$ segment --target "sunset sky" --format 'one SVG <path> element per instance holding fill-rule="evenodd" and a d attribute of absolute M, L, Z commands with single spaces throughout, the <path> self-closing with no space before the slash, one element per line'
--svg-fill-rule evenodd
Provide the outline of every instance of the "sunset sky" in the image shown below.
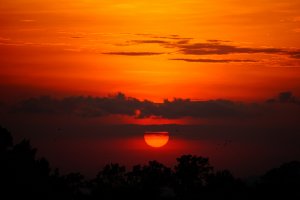
<path fill-rule="evenodd" d="M 150 159 L 160 159 L 170 164 L 178 154 L 188 153 L 208 155 L 219 167 L 232 167 L 238 175 L 249 175 L 267 167 L 267 163 L 279 163 L 285 159 L 300 157 L 299 129 L 300 107 L 300 0 L 212 0 L 208 1 L 200 0 L 59 0 L 0 0 L 0 124 L 8 128 L 18 138 L 30 138 L 35 146 L 56 165 L 71 169 L 94 170 L 102 163 L 111 161 L 129 163 L 143 162 Z M 160 152 L 135 141 L 143 140 L 144 131 L 168 131 L 170 135 L 170 143 Z M 245 157 L 252 158 L 261 153 L 257 166 L 243 165 Z M 79 149 L 83 155 L 73 159 L 71 155 Z M 87 153 L 93 156 L 88 161 L 82 161 Z M 133 160 L 128 155 L 137 155 Z M 58 159 L 57 154 L 66 156 Z M 241 155 L 234 155 L 237 150 Z M 98 166 L 91 166 L 94 161 Z M 97 155 L 102 158 L 97 161 Z"/>

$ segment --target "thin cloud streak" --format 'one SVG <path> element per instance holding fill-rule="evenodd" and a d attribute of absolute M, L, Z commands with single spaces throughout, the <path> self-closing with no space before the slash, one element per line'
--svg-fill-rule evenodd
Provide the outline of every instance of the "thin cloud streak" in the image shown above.
<path fill-rule="evenodd" d="M 174 58 L 172 59 L 168 59 L 171 60 L 183 61 L 190 62 L 211 63 L 223 63 L 240 62 L 258 62 L 255 60 L 242 60 L 226 59 L 222 59 L 218 60 L 214 59 L 196 59 L 180 58 Z"/>
<path fill-rule="evenodd" d="M 237 46 L 224 44 L 212 42 L 214 43 L 202 43 L 182 44 L 177 44 L 174 48 L 179 48 L 181 53 L 183 54 L 190 55 L 219 55 L 234 54 L 239 53 L 252 54 L 256 53 L 275 54 L 281 54 L 288 53 L 284 50 L 279 48 L 260 48 L 240 47 Z"/>
<path fill-rule="evenodd" d="M 105 52 L 101 54 L 111 55 L 122 56 L 148 56 L 161 55 L 166 53 L 156 52 Z"/>
<path fill-rule="evenodd" d="M 169 44 L 169 42 L 164 40 L 131 40 L 127 42 L 130 42 L 128 43 L 139 44 Z"/>

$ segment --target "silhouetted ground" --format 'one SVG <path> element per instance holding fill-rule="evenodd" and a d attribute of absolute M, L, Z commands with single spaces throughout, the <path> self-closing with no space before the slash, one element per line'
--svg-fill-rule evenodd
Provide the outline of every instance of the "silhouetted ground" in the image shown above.
<path fill-rule="evenodd" d="M 273 198 L 288 199 L 300 199 L 300 161 L 294 161 L 284 164 L 267 172 L 251 185 L 246 184 L 241 180 L 234 177 L 228 170 L 218 171 L 215 172 L 209 163 L 209 159 L 198 156 L 187 155 L 183 155 L 177 159 L 177 163 L 173 169 L 167 167 L 156 161 L 151 161 L 145 166 L 137 165 L 127 172 L 125 167 L 118 164 L 107 164 L 93 180 L 86 180 L 82 174 L 78 173 L 72 173 L 65 175 L 61 175 L 58 169 L 51 169 L 48 162 L 45 158 L 36 159 L 36 149 L 31 146 L 29 140 L 24 140 L 17 144 L 13 145 L 13 139 L 9 131 L 4 128 L 0 127 L 0 199 L 61 199 L 65 200 L 96 199 L 206 199 L 269 199 Z"/>

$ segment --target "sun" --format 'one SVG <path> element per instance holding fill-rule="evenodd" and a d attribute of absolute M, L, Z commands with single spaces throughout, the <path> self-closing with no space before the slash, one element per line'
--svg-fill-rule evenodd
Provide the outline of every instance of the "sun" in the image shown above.
<path fill-rule="evenodd" d="M 168 143 L 169 139 L 169 133 L 167 132 L 145 132 L 144 135 L 144 139 L 147 145 L 151 146 L 152 147 L 157 148 L 165 146 Z"/>

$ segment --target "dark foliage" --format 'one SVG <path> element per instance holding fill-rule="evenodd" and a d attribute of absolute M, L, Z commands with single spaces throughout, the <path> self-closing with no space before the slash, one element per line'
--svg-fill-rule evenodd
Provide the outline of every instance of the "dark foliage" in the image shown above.
<path fill-rule="evenodd" d="M 44 158 L 36 158 L 36 149 L 32 148 L 28 140 L 24 140 L 17 144 L 13 145 L 13 139 L 9 131 L 0 127 L 0 199 L 62 199 L 66 200 L 97 199 L 211 199 L 259 199 L 263 198 L 300 199 L 300 162 L 294 161 L 284 164 L 278 168 L 272 169 L 265 174 L 254 185 L 247 185 L 241 180 L 236 178 L 227 170 L 219 171 L 215 172 L 209 162 L 208 158 L 190 155 L 184 155 L 178 158 L 174 169 L 169 168 L 156 161 L 151 161 L 145 166 L 137 165 L 127 172 L 125 167 L 118 164 L 107 164 L 93 180 L 86 180 L 82 174 L 78 173 L 72 173 L 65 175 L 61 175 L 58 169 L 52 170 L 49 165 L 48 161 Z"/>

